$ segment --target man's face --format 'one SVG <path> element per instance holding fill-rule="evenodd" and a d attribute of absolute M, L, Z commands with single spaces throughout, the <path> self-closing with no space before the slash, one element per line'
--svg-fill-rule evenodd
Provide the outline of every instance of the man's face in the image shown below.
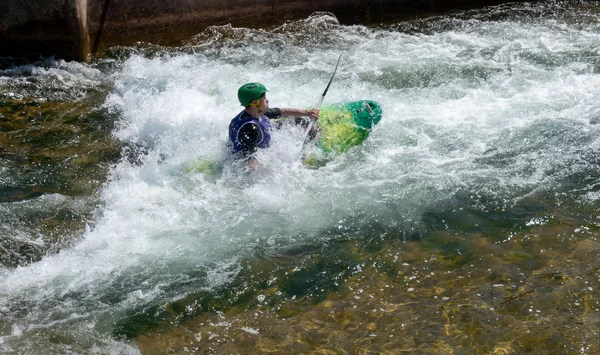
<path fill-rule="evenodd" d="M 269 107 L 269 101 L 267 100 L 266 95 L 264 96 L 262 96 L 259 100 L 262 111 L 266 111 Z"/>

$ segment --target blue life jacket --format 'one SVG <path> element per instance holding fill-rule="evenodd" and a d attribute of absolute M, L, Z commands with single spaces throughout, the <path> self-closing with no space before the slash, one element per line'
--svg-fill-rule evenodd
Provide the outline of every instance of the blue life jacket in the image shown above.
<path fill-rule="evenodd" d="M 251 124 L 258 125 L 262 134 L 262 140 L 257 144 L 257 148 L 269 148 L 271 136 L 270 135 L 272 128 L 269 118 L 263 114 L 258 119 L 253 117 L 244 111 L 233 118 L 229 126 L 229 139 L 233 147 L 233 153 L 239 153 L 243 148 L 238 139 L 240 130 L 244 125 Z"/>

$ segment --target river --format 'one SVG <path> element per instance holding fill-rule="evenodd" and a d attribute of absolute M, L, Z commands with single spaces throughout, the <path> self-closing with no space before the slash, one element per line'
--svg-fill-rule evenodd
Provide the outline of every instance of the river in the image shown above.
<path fill-rule="evenodd" d="M 89 64 L 50 59 L 28 62 L 4 57 L 0 62 L 0 350 L 5 354 L 275 353 L 548 354 L 600 354 L 600 308 L 600 8 L 591 2 L 545 2 L 505 5 L 373 26 L 342 26 L 332 14 L 321 13 L 274 28 L 258 29 L 212 27 L 176 48 L 143 44 L 113 48 Z M 257 153 L 264 169 L 248 174 L 227 159 L 227 126 L 240 109 L 235 92 L 244 82 L 259 81 L 266 85 L 271 106 L 308 108 L 317 104 L 341 53 L 340 65 L 323 103 L 327 104 L 366 99 L 380 102 L 384 116 L 366 141 L 315 170 L 300 164 L 302 130 L 288 125 L 274 133 L 272 147 Z M 193 168 L 204 162 L 217 163 L 218 171 L 200 172 Z"/>

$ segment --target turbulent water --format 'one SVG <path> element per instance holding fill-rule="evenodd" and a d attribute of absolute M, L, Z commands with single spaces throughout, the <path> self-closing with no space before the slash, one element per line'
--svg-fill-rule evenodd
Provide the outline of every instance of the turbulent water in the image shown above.
<path fill-rule="evenodd" d="M 372 240 L 432 243 L 431 233 L 446 230 L 485 237 L 491 244 L 506 242 L 523 230 L 544 226 L 561 217 L 580 229 L 570 237 L 588 242 L 589 252 L 598 253 L 600 182 L 600 8 L 582 3 L 550 3 L 509 5 L 372 27 L 340 25 L 331 14 L 318 14 L 274 28 L 259 30 L 226 26 L 210 28 L 176 49 L 147 46 L 115 48 L 89 65 L 49 59 L 34 63 L 5 62 L 0 74 L 0 257 L 0 351 L 17 354 L 68 353 L 139 353 L 136 335 L 147 335 L 166 318 L 172 324 L 241 302 L 235 295 L 266 271 L 266 288 L 277 283 L 267 269 L 253 274 L 252 261 L 288 253 L 326 257 L 331 252 L 318 247 L 337 243 L 349 253 Z M 366 141 L 316 170 L 300 164 L 302 129 L 287 125 L 274 133 L 272 148 L 257 153 L 263 170 L 249 174 L 227 158 L 227 124 L 240 110 L 235 93 L 241 84 L 258 80 L 268 86 L 270 106 L 307 108 L 316 105 L 340 54 L 341 63 L 324 103 L 370 99 L 381 103 L 384 117 Z M 591 343 L 598 332 L 598 258 L 584 267 L 593 281 L 581 297 L 588 299 L 591 332 L 572 346 L 584 353 L 598 353 L 600 347 Z M 343 282 L 333 276 L 327 282 L 307 278 L 325 294 Z M 217 171 L 195 172 L 198 162 L 216 163 Z M 348 277 L 366 265 L 348 264 Z M 544 248 L 533 252 L 533 259 L 541 257 Z M 260 331 L 245 327 L 247 334 Z"/>

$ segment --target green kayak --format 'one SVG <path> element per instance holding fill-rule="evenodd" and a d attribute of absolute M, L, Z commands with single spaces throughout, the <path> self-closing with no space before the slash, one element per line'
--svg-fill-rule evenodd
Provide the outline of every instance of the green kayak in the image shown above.
<path fill-rule="evenodd" d="M 382 110 L 379 104 L 370 100 L 362 100 L 342 104 L 325 106 L 321 108 L 320 113 L 319 120 L 317 120 L 318 134 L 317 146 L 326 152 L 343 153 L 352 147 L 362 143 L 368 136 L 374 126 L 381 120 L 382 114 Z"/>

